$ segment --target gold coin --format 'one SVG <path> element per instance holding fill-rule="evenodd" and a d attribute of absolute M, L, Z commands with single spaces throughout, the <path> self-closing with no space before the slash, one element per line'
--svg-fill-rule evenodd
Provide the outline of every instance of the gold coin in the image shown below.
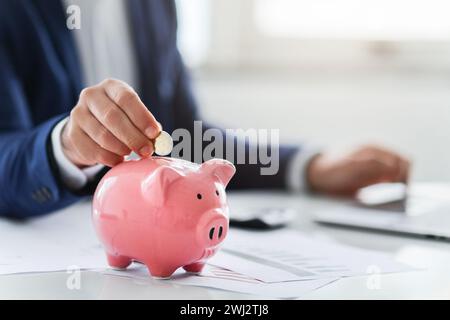
<path fill-rule="evenodd" d="M 159 135 L 155 140 L 154 145 L 155 149 L 155 153 L 158 155 L 163 156 L 169 155 L 172 151 L 173 147 L 173 140 L 169 133 L 165 132 L 166 131 L 162 131 Z"/>

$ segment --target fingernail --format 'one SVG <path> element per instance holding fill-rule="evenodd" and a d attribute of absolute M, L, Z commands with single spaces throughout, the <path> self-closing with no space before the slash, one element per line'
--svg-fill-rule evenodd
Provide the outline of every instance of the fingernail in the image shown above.
<path fill-rule="evenodd" d="M 139 153 L 140 155 L 145 157 L 150 155 L 151 151 L 151 150 L 150 146 L 146 146 L 142 147 L 139 151 Z"/>
<path fill-rule="evenodd" d="M 146 136 L 151 139 L 152 139 L 156 138 L 159 133 L 161 130 L 157 128 L 153 127 L 150 127 L 145 130 L 145 132 Z"/>

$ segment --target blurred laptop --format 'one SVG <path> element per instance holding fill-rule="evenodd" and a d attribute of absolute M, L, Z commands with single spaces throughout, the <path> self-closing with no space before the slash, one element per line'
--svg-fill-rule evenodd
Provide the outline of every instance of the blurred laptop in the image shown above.
<path fill-rule="evenodd" d="M 381 184 L 361 189 L 357 196 L 355 203 L 326 209 L 316 213 L 315 221 L 319 223 L 397 233 L 446 240 L 450 240 L 450 189 L 429 186 L 415 190 L 410 190 L 403 184 Z"/>

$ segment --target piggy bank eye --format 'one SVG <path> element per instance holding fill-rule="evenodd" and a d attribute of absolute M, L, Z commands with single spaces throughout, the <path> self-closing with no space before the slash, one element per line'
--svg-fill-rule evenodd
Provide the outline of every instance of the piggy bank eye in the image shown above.
<path fill-rule="evenodd" d="M 197 197 L 200 201 L 202 199 L 202 195 L 199 193 L 198 192 Z"/>
<path fill-rule="evenodd" d="M 219 191 L 217 189 L 215 192 L 218 197 L 219 195 Z"/>

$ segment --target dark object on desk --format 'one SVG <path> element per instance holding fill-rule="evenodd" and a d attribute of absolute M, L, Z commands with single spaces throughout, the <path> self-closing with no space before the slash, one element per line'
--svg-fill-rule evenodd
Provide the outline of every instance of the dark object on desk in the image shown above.
<path fill-rule="evenodd" d="M 230 218 L 230 227 L 245 229 L 260 230 L 270 230 L 285 227 L 288 223 L 292 221 L 295 216 L 296 212 L 295 210 L 288 208 L 261 208 L 251 212 L 243 218 Z"/>

